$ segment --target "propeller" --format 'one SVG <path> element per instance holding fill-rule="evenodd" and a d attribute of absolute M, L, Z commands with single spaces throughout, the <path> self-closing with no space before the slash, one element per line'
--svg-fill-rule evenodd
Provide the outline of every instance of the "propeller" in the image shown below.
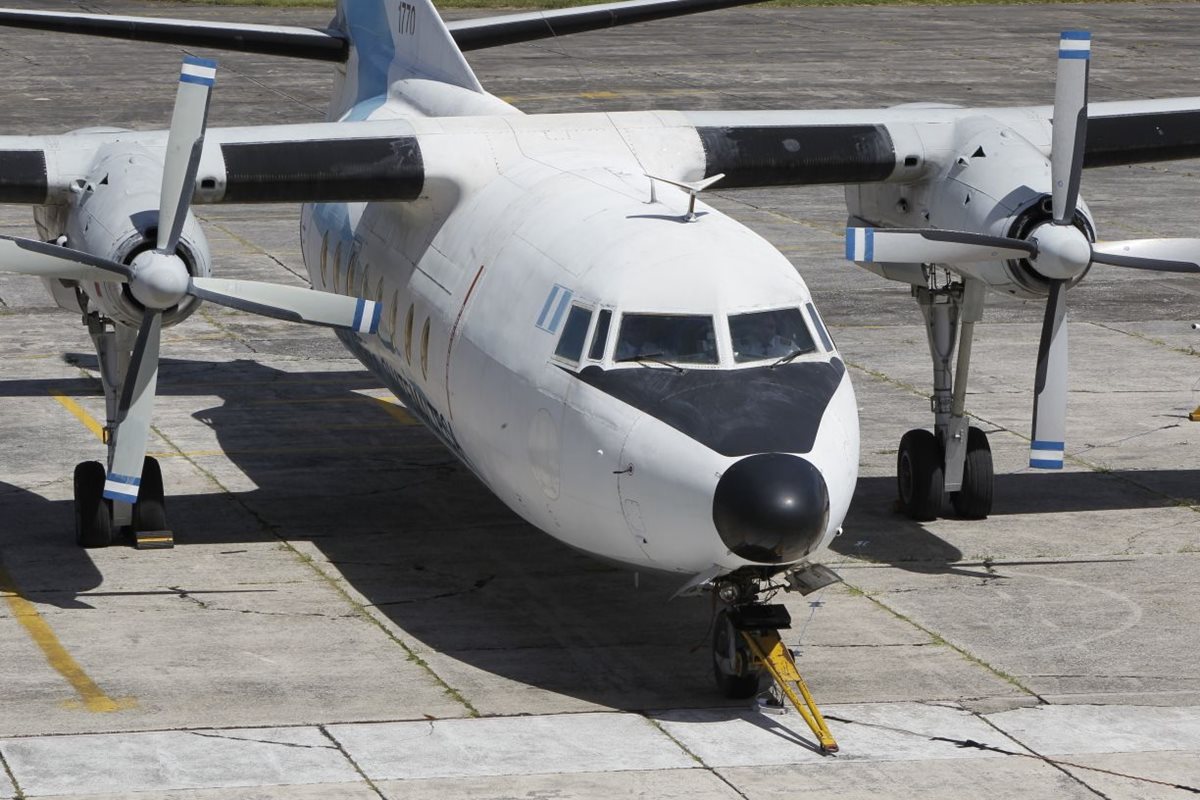
<path fill-rule="evenodd" d="M 155 248 L 139 254 L 127 265 L 65 247 L 17 237 L 0 236 L 0 270 L 48 278 L 127 283 L 132 294 L 145 309 L 123 385 L 104 497 L 131 503 L 137 500 L 155 400 L 163 313 L 190 296 L 240 310 L 286 320 L 345 329 L 365 335 L 377 332 L 382 308 L 377 302 L 308 289 L 251 281 L 192 277 L 177 250 L 190 205 L 203 147 L 209 103 L 216 73 L 216 62 L 188 56 L 183 61 L 164 162 Z"/>
<path fill-rule="evenodd" d="M 980 234 L 975 232 L 919 229 L 881 229 L 853 227 L 846 230 L 846 256 L 851 261 L 950 264 L 1025 258 L 1050 284 L 1039 345 L 1036 371 L 1030 457 L 1030 467 L 1061 470 L 1064 458 L 1067 393 L 1067 361 L 1066 290 L 1069 282 L 1081 276 L 1093 263 L 1160 272 L 1200 273 L 1200 239 L 1151 239 L 1093 243 L 1075 224 L 1087 131 L 1087 99 L 1091 38 L 1087 31 L 1066 31 L 1060 35 L 1050 158 L 1052 219 L 1034 228 L 1025 239 Z"/>

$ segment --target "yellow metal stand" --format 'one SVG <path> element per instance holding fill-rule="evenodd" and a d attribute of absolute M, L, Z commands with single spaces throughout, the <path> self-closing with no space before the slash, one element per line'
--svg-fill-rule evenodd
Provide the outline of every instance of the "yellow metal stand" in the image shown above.
<path fill-rule="evenodd" d="M 819 741 L 821 750 L 827 753 L 836 753 L 839 748 L 797 668 L 791 652 L 783 643 L 777 631 L 771 630 L 741 630 L 741 634 L 755 657 L 770 673 L 781 690 L 801 715 Z"/>

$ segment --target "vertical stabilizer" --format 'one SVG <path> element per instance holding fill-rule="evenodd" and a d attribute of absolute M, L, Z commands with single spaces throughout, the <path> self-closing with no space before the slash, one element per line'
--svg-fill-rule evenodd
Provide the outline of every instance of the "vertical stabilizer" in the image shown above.
<path fill-rule="evenodd" d="M 350 110 L 350 119 L 364 119 L 386 101 L 389 86 L 394 82 L 407 79 L 425 79 L 483 93 L 483 89 L 430 0 L 340 0 L 333 27 L 347 36 L 351 44 L 344 82 L 331 110 L 333 118 L 340 118 Z"/>

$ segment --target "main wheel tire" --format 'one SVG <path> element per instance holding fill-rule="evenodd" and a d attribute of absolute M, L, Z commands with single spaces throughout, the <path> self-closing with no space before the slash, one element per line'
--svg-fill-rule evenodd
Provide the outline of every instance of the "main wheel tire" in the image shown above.
<path fill-rule="evenodd" d="M 923 429 L 915 429 L 907 432 L 902 438 L 898 449 L 897 462 L 897 480 L 900 505 L 906 516 L 917 521 L 929 521 L 937 518 L 941 511 L 944 499 L 944 479 L 942 447 L 933 433 Z"/>
<path fill-rule="evenodd" d="M 76 542 L 80 546 L 86 548 L 100 548 L 109 546 L 112 539 L 112 520 L 110 503 L 102 496 L 106 478 L 105 467 L 98 462 L 90 461 L 78 464 L 74 470 L 73 481 Z"/>
<path fill-rule="evenodd" d="M 967 448 L 961 490 L 950 494 L 954 509 L 959 516 L 966 519 L 984 519 L 991 513 L 993 498 L 993 462 L 988 438 L 983 431 L 975 427 L 970 427 L 968 431 Z"/>
<path fill-rule="evenodd" d="M 133 508 L 132 527 L 134 531 L 162 531 L 167 529 L 165 514 L 164 488 L 160 466 L 154 457 L 145 457 L 138 495 L 138 499 Z"/>
<path fill-rule="evenodd" d="M 724 697 L 732 699 L 746 699 L 759 694 L 763 671 L 752 668 L 748 650 L 730 621 L 727 609 L 722 609 L 718 614 L 714 623 L 712 649 L 714 677 L 719 691 Z"/>

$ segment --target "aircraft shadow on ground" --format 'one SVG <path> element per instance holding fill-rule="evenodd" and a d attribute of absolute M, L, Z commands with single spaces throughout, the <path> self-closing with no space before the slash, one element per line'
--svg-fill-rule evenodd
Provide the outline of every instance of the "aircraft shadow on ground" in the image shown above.
<path fill-rule="evenodd" d="M 592 704 L 628 709 L 710 707 L 721 703 L 712 686 L 708 648 L 712 607 L 709 599 L 667 601 L 685 577 L 642 573 L 635 591 L 633 574 L 569 549 L 516 517 L 420 425 L 402 425 L 381 405 L 357 392 L 379 385 L 367 372 L 285 372 L 247 360 L 214 364 L 164 359 L 160 380 L 161 397 L 212 396 L 219 400 L 192 415 L 210 428 L 217 444 L 199 444 L 191 460 L 219 475 L 229 473 L 228 458 L 254 490 L 183 494 L 168 489 L 168 516 L 180 547 L 199 544 L 235 545 L 281 539 L 313 542 L 357 592 L 410 636 L 458 664 L 433 663 L 452 685 L 477 670 L 499 677 L 506 688 L 533 687 Z M 64 607 L 87 607 L 102 578 L 87 554 L 74 546 L 72 506 L 0 482 L 4 518 L 30 522 L 0 526 L 0 541 L 23 587 L 34 599 Z M 833 550 L 917 571 L 952 572 L 963 555 L 955 546 L 893 512 L 893 479 L 863 478 L 846 528 L 887 532 L 864 543 L 849 532 L 835 541 Z M 1112 475 L 1076 474 L 998 477 L 999 513 L 1105 508 Z M 96 394 L 96 381 L 0 381 L 0 398 L 44 396 L 53 388 L 69 394 Z M 1150 493 L 1123 492 L 1124 501 L 1151 507 L 1170 503 Z M 1166 477 L 1196 483 L 1200 470 Z M 103 457 L 99 445 L 77 459 Z M 181 589 L 197 594 L 210 587 L 192 586 Z"/>

